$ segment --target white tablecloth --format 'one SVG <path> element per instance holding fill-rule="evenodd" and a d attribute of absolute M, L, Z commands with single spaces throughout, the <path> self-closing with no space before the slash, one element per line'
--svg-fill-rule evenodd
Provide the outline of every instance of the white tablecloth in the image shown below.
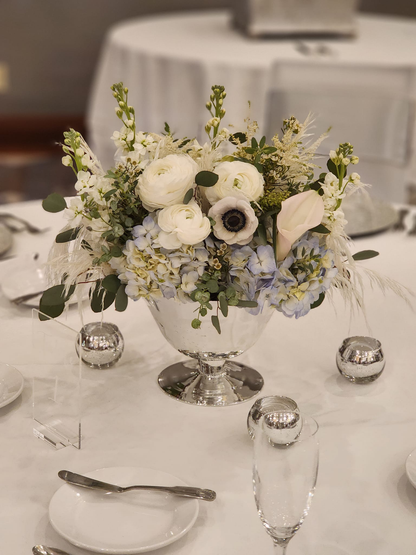
<path fill-rule="evenodd" d="M 233 124 L 237 128 L 245 127 L 244 120 L 249 114 L 264 130 L 267 93 L 271 85 L 270 72 L 273 63 L 306 63 L 317 68 L 321 65 L 333 64 L 346 68 L 353 66 L 389 68 L 416 67 L 416 22 L 398 18 L 360 14 L 358 21 L 358 38 L 323 42 L 329 47 L 325 56 L 317 53 L 318 42 L 306 41 L 311 55 L 302 55 L 299 40 L 250 40 L 230 27 L 230 14 L 223 12 L 192 13 L 159 16 L 128 21 L 117 25 L 110 30 L 105 41 L 92 92 L 88 115 L 88 121 L 90 140 L 97 154 L 108 167 L 112 165 L 114 150 L 110 137 L 120 124 L 114 113 L 114 101 L 110 88 L 113 83 L 123 81 L 129 88 L 129 103 L 136 108 L 138 128 L 144 131 L 162 132 L 166 121 L 179 136 L 202 137 L 209 114 L 204 108 L 213 84 L 225 85 L 227 92 L 225 125 Z"/>
<path fill-rule="evenodd" d="M 246 417 L 252 402 L 224 408 L 207 408 L 183 404 L 167 397 L 157 386 L 156 377 L 162 368 L 183 358 L 164 340 L 143 302 L 133 303 L 124 314 L 109 310 L 104 319 L 118 324 L 126 340 L 126 350 L 118 366 L 105 371 L 89 371 L 84 380 L 83 449 L 68 447 L 57 451 L 32 435 L 31 380 L 34 373 L 31 356 L 31 309 L 12 305 L 0 294 L 1 361 L 16 366 L 26 378 L 22 396 L 0 411 L 1 444 L 0 485 L 3 500 L 0 506 L 1 552 L 16 555 L 27 555 L 35 543 L 63 548 L 73 555 L 86 554 L 59 536 L 48 522 L 48 503 L 62 483 L 56 473 L 61 469 L 85 472 L 109 466 L 135 466 L 165 470 L 189 483 L 217 490 L 218 498 L 214 503 L 200 503 L 200 513 L 195 525 L 185 537 L 159 551 L 160 555 L 192 555 L 272 553 L 271 543 L 256 514 L 251 485 L 252 445 L 247 433 Z M 266 383 L 261 395 L 278 394 L 294 398 L 304 412 L 314 415 L 320 426 L 321 461 L 317 489 L 309 516 L 289 547 L 290 555 L 410 555 L 416 552 L 416 492 L 406 478 L 404 465 L 407 455 L 416 448 L 415 314 L 391 292 L 384 295 L 367 287 L 367 309 L 372 335 L 381 340 L 388 363 L 380 379 L 369 385 L 353 385 L 340 376 L 335 365 L 335 353 L 345 336 L 368 333 L 361 319 L 350 321 L 342 301 L 334 294 L 334 307 L 327 301 L 303 319 L 291 320 L 276 312 L 259 342 L 239 359 L 261 371 Z M 415 289 L 416 262 L 415 257 L 416 237 L 390 232 L 356 241 L 356 251 L 369 248 L 380 251 L 380 256 L 364 264 Z M 41 226 L 50 225 L 55 229 L 41 236 L 16 235 L 12 255 L 33 252 L 46 253 L 61 222 L 61 215 L 44 214 L 38 202 L 9 206 L 8 210 Z M 70 309 L 64 321 L 75 329 L 79 326 L 77 309 Z"/>

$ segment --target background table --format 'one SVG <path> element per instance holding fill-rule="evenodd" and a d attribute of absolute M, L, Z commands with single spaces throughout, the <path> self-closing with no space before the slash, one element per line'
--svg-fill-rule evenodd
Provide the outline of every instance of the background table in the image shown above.
<path fill-rule="evenodd" d="M 189 483 L 216 490 L 219 498 L 213 503 L 200 503 L 200 514 L 192 530 L 180 540 L 157 552 L 161 555 L 192 555 L 272 553 L 271 543 L 256 514 L 251 485 L 252 444 L 247 433 L 246 418 L 252 402 L 221 408 L 190 406 L 169 398 L 159 389 L 155 379 L 162 368 L 183 358 L 165 341 L 143 302 L 132 303 L 126 312 L 105 311 L 105 320 L 118 324 L 126 340 L 125 353 L 119 364 L 110 370 L 88 370 L 84 376 L 83 449 L 68 447 L 57 451 L 32 435 L 31 399 L 33 368 L 31 364 L 31 310 L 23 306 L 14 306 L 0 294 L 1 361 L 16 366 L 26 378 L 22 396 L 0 411 L 1 444 L 0 485 L 3 500 L 0 511 L 2 553 L 25 555 L 38 543 L 59 547 L 74 555 L 86 554 L 60 537 L 48 523 L 48 504 L 55 491 L 63 484 L 56 474 L 62 468 L 82 473 L 108 466 L 132 466 L 154 468 L 174 474 Z M 416 543 L 416 492 L 405 477 L 404 462 L 416 446 L 415 314 L 392 293 L 383 294 L 368 287 L 366 297 L 371 333 L 382 342 L 387 362 L 383 375 L 371 385 L 353 385 L 340 376 L 335 365 L 335 353 L 344 337 L 366 332 L 361 318 L 351 322 L 340 298 L 334 293 L 334 306 L 327 300 L 319 309 L 296 321 L 276 313 L 257 344 L 239 358 L 257 369 L 264 375 L 265 385 L 261 395 L 275 394 L 293 397 L 304 412 L 314 415 L 320 426 L 321 460 L 317 489 L 309 517 L 290 545 L 291 555 L 411 555 Z M 391 232 L 356 241 L 355 251 L 370 248 L 380 251 L 380 256 L 364 264 L 414 288 L 416 267 L 415 253 L 416 237 Z M 40 236 L 17 233 L 12 254 L 38 252 L 44 256 L 62 223 L 61 216 L 44 213 L 38 202 L 8 206 L 8 210 L 40 226 L 51 225 L 51 231 Z M 72 307 L 62 321 L 77 329 L 77 310 Z"/>
<path fill-rule="evenodd" d="M 203 137 L 205 124 L 209 116 L 205 108 L 212 84 L 225 85 L 227 92 L 225 125 L 234 124 L 235 128 L 245 127 L 244 119 L 249 115 L 264 127 L 266 100 L 270 82 L 269 75 L 273 62 L 289 63 L 306 62 L 317 68 L 323 64 L 335 64 L 341 67 L 356 66 L 372 66 L 386 68 L 416 67 L 416 21 L 385 16 L 358 15 L 358 38 L 327 41 L 306 41 L 306 45 L 311 47 L 310 55 L 304 55 L 304 44 L 297 40 L 284 40 L 250 39 L 231 28 L 230 14 L 225 11 L 199 14 L 193 13 L 160 16 L 127 21 L 112 28 L 106 37 L 91 96 L 88 114 L 89 137 L 96 152 L 106 166 L 112 166 L 114 150 L 110 137 L 119 124 L 114 112 L 114 100 L 109 86 L 122 80 L 129 88 L 129 103 L 136 108 L 138 128 L 145 131 L 162 132 L 166 120 L 178 136 Z M 320 55 L 317 50 L 319 44 L 327 46 L 326 54 Z"/>

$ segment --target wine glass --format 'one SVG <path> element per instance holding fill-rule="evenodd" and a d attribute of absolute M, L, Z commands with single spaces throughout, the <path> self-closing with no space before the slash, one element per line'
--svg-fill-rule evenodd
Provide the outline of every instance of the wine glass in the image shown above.
<path fill-rule="evenodd" d="M 286 411 L 268 413 L 263 418 L 254 438 L 254 453 L 253 476 L 254 495 L 259 517 L 266 530 L 273 540 L 276 553 L 284 555 L 288 544 L 303 522 L 309 511 L 316 483 L 318 470 L 319 448 L 317 436 L 318 425 L 313 418 Z"/>

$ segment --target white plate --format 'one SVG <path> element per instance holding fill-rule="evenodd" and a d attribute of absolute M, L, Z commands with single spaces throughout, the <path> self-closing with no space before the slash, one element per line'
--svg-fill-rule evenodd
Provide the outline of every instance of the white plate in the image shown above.
<path fill-rule="evenodd" d="M 32 293 L 40 292 L 47 288 L 47 282 L 42 262 L 38 259 L 35 260 L 35 254 L 27 254 L 5 262 L 2 265 L 1 285 L 3 294 L 10 300 L 14 299 L 18 297 Z M 37 308 L 39 305 L 40 295 L 21 304 Z"/>
<path fill-rule="evenodd" d="M 370 196 L 357 194 L 347 198 L 343 201 L 342 206 L 347 222 L 345 229 L 346 234 L 352 238 L 357 238 L 384 232 L 396 224 L 399 218 L 397 210 L 389 204 L 376 198 L 368 197 Z"/>
<path fill-rule="evenodd" d="M 8 261 L 3 262 L 1 266 L 2 273 L 1 278 L 1 288 L 4 295 L 11 301 L 21 296 L 28 295 L 39 292 L 38 295 L 20 303 L 20 305 L 38 309 L 41 296 L 43 291 L 48 288 L 48 284 L 45 269 L 45 263 L 33 254 L 20 256 Z M 71 305 L 78 302 L 78 295 L 73 295 L 70 299 L 68 304 Z M 87 298 L 89 292 L 86 290 L 83 298 Z"/>
<path fill-rule="evenodd" d="M 0 363 L 0 408 L 6 406 L 17 398 L 22 392 L 24 384 L 24 379 L 21 373 L 16 368 L 4 363 Z"/>
<path fill-rule="evenodd" d="M 117 555 L 127 555 L 149 551 L 160 548 L 177 540 L 189 531 L 197 518 L 199 507 L 197 500 L 181 498 L 170 494 L 133 491 L 121 494 L 96 491 L 65 484 L 52 497 L 49 507 L 50 522 L 57 533 L 73 544 L 81 548 L 101 553 Z M 117 485 L 124 486 L 137 484 L 156 485 L 186 485 L 183 481 L 169 474 L 157 470 L 127 467 L 115 467 L 96 470 L 85 475 Z"/>
<path fill-rule="evenodd" d="M 412 485 L 416 488 L 416 449 L 407 457 L 406 464 L 406 473 Z"/>

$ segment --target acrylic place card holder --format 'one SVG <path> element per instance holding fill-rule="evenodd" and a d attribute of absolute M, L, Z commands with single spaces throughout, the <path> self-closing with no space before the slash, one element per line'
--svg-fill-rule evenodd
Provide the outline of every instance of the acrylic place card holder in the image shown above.
<path fill-rule="evenodd" d="M 81 384 L 83 364 L 76 351 L 76 344 L 78 332 L 68 326 L 45 315 L 43 320 L 39 319 L 39 310 L 32 309 L 32 345 L 34 370 L 33 375 L 33 431 L 35 436 L 46 441 L 57 449 L 71 445 L 79 449 L 81 448 L 81 425 L 82 397 Z"/>

